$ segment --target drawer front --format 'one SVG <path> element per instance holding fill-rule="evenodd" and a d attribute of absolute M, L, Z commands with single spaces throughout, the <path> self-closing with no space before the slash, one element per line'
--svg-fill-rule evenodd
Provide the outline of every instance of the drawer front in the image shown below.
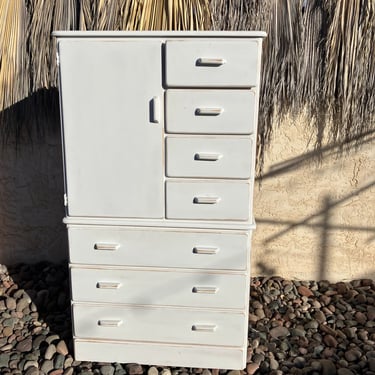
<path fill-rule="evenodd" d="M 247 321 L 245 313 L 231 313 L 185 309 L 132 307 L 125 307 L 98 305 L 73 304 L 74 333 L 76 337 L 83 338 L 117 340 L 128 340 L 172 343 L 240 346 L 244 345 L 245 331 Z"/>
<path fill-rule="evenodd" d="M 231 182 L 227 181 L 213 182 L 208 182 L 194 181 L 190 182 L 184 181 L 168 181 L 166 184 L 166 217 L 170 219 L 186 219 L 219 220 L 249 220 L 250 202 L 250 184 L 247 182 Z"/>
<path fill-rule="evenodd" d="M 242 309 L 245 307 L 247 284 L 248 277 L 244 275 L 231 275 L 196 272 L 174 272 L 162 270 L 96 269 L 75 268 L 71 269 L 72 291 L 72 297 L 74 301 L 85 302 L 105 302 L 123 304 L 161 305 Z"/>
<path fill-rule="evenodd" d="M 168 137 L 166 141 L 166 173 L 168 177 L 222 178 L 246 179 L 251 177 L 252 163 L 252 140 L 248 138 L 230 137 L 223 138 L 207 137 Z"/>
<path fill-rule="evenodd" d="M 260 44 L 254 40 L 228 40 L 224 41 L 166 41 L 166 69 L 165 73 L 167 87 L 242 87 L 240 88 L 258 86 L 258 75 L 260 59 Z"/>
<path fill-rule="evenodd" d="M 254 91 L 246 90 L 166 90 L 166 113 L 165 120 L 167 132 L 172 133 L 223 134 L 249 134 L 254 133 L 256 126 L 256 95 Z"/>
<path fill-rule="evenodd" d="M 246 350 L 240 348 L 212 346 L 171 344 L 159 343 L 135 342 L 95 341 L 76 339 L 74 341 L 74 352 L 76 360 L 85 361 L 107 362 L 130 363 L 139 363 L 151 365 L 161 363 L 165 366 L 191 367 L 193 363 L 195 367 L 205 368 L 242 369 L 246 366 Z"/>
<path fill-rule="evenodd" d="M 249 232 L 211 231 L 178 230 L 147 228 L 106 227 L 96 226 L 68 226 L 68 232 L 69 236 L 70 258 L 71 263 L 84 264 L 117 265 L 161 267 L 175 267 L 203 269 L 224 269 L 243 270 L 247 268 L 249 249 Z"/>

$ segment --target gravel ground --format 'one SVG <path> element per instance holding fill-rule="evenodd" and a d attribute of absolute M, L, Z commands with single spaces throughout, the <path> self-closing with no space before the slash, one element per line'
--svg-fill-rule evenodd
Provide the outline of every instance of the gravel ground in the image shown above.
<path fill-rule="evenodd" d="M 68 268 L 66 264 L 58 265 L 45 263 L 33 265 L 20 265 L 7 268 L 0 264 L 0 374 L 51 375 L 93 374 L 110 375 L 179 375 L 200 374 L 205 375 L 280 374 L 302 374 L 345 375 L 358 374 L 375 375 L 375 284 L 373 280 L 356 280 L 349 283 L 342 282 L 333 284 L 326 281 L 291 281 L 276 277 L 252 279 L 249 325 L 248 365 L 244 371 L 232 371 L 217 369 L 178 368 L 102 363 L 80 362 L 74 360 L 72 348 L 69 293 Z"/>

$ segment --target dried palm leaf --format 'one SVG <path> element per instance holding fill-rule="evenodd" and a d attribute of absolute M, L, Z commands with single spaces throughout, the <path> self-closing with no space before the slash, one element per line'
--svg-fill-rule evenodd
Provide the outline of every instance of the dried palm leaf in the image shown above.
<path fill-rule="evenodd" d="M 40 89 L 48 89 L 52 87 L 56 87 L 57 81 L 56 55 L 55 42 L 51 36 L 52 30 L 71 30 L 76 28 L 77 10 L 75 0 L 56 0 L 52 1 L 36 0 L 30 0 L 29 7 L 29 11 L 31 15 L 31 20 L 29 34 L 29 53 L 31 58 L 32 76 L 32 93 Z"/>
<path fill-rule="evenodd" d="M 27 97 L 29 93 L 29 68 L 26 48 L 28 17 L 27 11 L 23 0 L 0 0 L 0 124 L 4 124 L 3 131 L 7 134 L 12 126 L 9 121 L 9 107 Z M 14 130 L 18 133 L 19 127 Z"/>
<path fill-rule="evenodd" d="M 28 74 L 28 69 L 26 49 L 26 40 L 27 14 L 25 5 L 23 0 L 0 0 L 0 111 L 6 108 L 10 105 L 24 98 L 28 93 L 28 89 L 27 80 L 23 80 L 23 74 Z"/>
<path fill-rule="evenodd" d="M 375 37 L 375 1 L 354 1 L 342 0 L 338 1 L 326 0 L 325 4 L 328 14 L 333 15 L 329 27 L 326 42 L 325 78 L 323 88 L 323 94 L 327 101 L 327 106 L 332 122 L 329 134 L 332 139 L 348 139 L 355 134 L 363 132 L 374 126 L 375 94 L 375 55 L 374 51 Z"/>

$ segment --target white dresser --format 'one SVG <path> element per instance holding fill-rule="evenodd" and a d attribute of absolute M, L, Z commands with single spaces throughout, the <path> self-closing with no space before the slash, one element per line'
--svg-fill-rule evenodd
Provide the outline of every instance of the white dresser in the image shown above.
<path fill-rule="evenodd" d="M 61 111 L 64 155 L 66 222 L 69 236 L 73 330 L 76 359 L 105 362 L 133 362 L 174 366 L 239 369 L 246 366 L 250 264 L 250 240 L 254 224 L 252 209 L 261 47 L 264 32 L 55 32 L 58 41 Z"/>

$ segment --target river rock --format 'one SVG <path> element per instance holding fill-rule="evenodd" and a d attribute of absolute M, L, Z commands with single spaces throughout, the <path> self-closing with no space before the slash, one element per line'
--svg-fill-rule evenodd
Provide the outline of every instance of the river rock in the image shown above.
<path fill-rule="evenodd" d="M 56 348 L 56 352 L 65 356 L 68 354 L 68 349 L 66 344 L 64 340 L 61 340 L 57 343 Z"/>
<path fill-rule="evenodd" d="M 270 334 L 273 338 L 277 338 L 289 336 L 290 334 L 289 330 L 286 327 L 280 326 L 276 327 L 275 327 L 270 330 Z"/>
<path fill-rule="evenodd" d="M 143 369 L 141 365 L 137 364 L 127 364 L 126 367 L 127 373 L 130 375 L 139 375 L 143 374 Z"/>
<path fill-rule="evenodd" d="M 16 346 L 16 350 L 20 351 L 21 352 L 28 352 L 32 350 L 32 340 L 31 336 L 30 336 L 25 339 L 19 342 Z"/>
<path fill-rule="evenodd" d="M 333 361 L 332 360 L 324 359 L 320 361 L 321 367 L 321 374 L 324 375 L 336 375 L 337 373 L 336 367 Z"/>

